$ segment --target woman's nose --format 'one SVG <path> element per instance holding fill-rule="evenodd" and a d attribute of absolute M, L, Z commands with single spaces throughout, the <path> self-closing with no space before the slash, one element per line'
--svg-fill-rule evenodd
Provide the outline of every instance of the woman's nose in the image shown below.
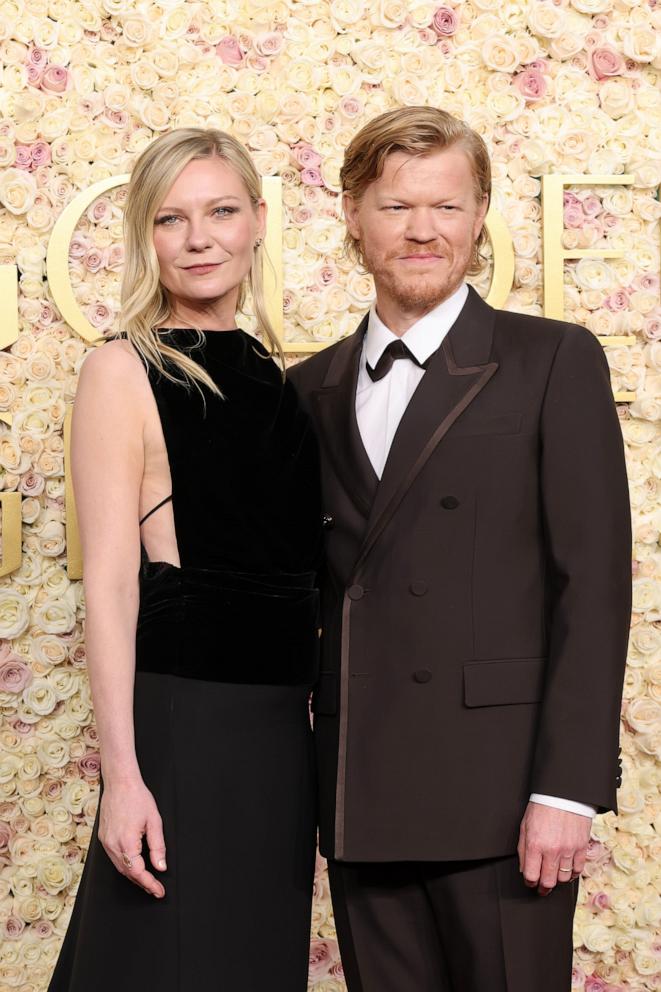
<path fill-rule="evenodd" d="M 191 218 L 188 223 L 187 234 L 187 245 L 192 248 L 197 249 L 203 248 L 209 246 L 211 242 L 210 234 L 203 219 L 197 219 Z"/>

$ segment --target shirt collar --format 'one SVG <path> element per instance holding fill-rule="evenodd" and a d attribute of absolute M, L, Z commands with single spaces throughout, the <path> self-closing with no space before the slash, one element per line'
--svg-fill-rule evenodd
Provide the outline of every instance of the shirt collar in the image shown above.
<path fill-rule="evenodd" d="M 468 286 L 463 282 L 460 287 L 449 297 L 411 326 L 402 337 L 409 349 L 420 363 L 425 362 L 440 346 L 444 338 L 457 319 L 468 297 Z M 375 368 L 379 359 L 390 342 L 399 338 L 380 320 L 374 304 L 369 312 L 368 323 L 363 351 L 365 359 L 371 368 Z"/>

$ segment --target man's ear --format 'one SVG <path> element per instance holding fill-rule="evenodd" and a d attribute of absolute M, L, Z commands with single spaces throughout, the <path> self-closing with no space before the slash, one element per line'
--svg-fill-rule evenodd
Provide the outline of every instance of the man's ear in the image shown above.
<path fill-rule="evenodd" d="M 360 227 L 358 221 L 358 206 L 352 194 L 345 192 L 342 198 L 343 209 L 346 225 L 350 235 L 356 240 L 360 240 Z"/>

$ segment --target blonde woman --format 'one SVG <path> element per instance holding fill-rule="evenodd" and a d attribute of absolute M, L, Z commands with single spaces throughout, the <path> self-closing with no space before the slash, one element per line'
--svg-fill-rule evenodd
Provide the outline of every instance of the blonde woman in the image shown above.
<path fill-rule="evenodd" d="M 315 572 L 321 525 L 315 442 L 292 389 L 262 343 L 236 327 L 235 316 L 249 288 L 260 329 L 275 352 L 279 349 L 265 311 L 261 275 L 266 208 L 253 162 L 238 141 L 220 131 L 185 127 L 161 136 L 142 153 L 132 173 L 125 213 L 126 262 L 122 286 L 122 332 L 89 355 L 81 372 L 73 417 L 72 470 L 83 549 L 89 671 L 102 757 L 102 789 L 99 812 L 77 899 L 49 992 L 122 992 L 211 990 L 304 992 L 306 985 L 315 835 L 314 787 L 308 697 L 317 672 L 317 596 Z"/>

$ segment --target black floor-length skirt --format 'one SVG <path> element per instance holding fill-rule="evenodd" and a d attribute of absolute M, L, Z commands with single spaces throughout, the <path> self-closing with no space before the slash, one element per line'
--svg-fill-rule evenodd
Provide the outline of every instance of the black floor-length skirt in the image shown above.
<path fill-rule="evenodd" d="M 315 785 L 307 686 L 230 684 L 137 671 L 135 691 L 136 748 L 143 778 L 155 797 L 164 825 L 168 869 L 154 874 L 162 880 L 167 894 L 159 901 L 117 873 L 98 840 L 96 822 L 76 904 L 48 992 L 203 992 L 306 992 L 310 919 L 315 847 Z"/>

